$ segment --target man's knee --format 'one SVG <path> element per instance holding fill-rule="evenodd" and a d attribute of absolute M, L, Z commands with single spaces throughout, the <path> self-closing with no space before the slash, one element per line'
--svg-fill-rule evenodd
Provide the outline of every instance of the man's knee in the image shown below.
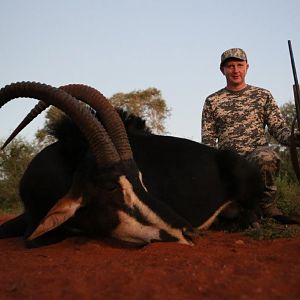
<path fill-rule="evenodd" d="M 251 153 L 247 156 L 247 159 L 257 164 L 261 171 L 263 173 L 268 172 L 266 173 L 271 173 L 275 175 L 277 175 L 279 171 L 280 165 L 280 158 L 278 154 L 274 150 L 269 147 L 259 147 L 256 149 Z"/>

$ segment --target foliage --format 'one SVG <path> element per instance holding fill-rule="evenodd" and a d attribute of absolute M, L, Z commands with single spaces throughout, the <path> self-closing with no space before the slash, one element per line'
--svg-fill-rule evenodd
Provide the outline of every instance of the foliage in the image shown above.
<path fill-rule="evenodd" d="M 278 151 L 281 158 L 281 166 L 280 171 L 279 178 L 284 179 L 284 180 L 287 184 L 296 183 L 297 183 L 297 179 L 293 169 L 289 148 L 279 146 L 277 142 L 275 140 L 271 140 L 272 145 L 273 144 L 277 144 L 278 146 Z M 291 128 L 294 119 L 296 115 L 296 111 L 294 103 L 290 101 L 281 106 L 280 109 L 283 116 L 286 121 L 287 127 Z M 298 158 L 300 154 L 299 148 L 298 151 Z"/>
<path fill-rule="evenodd" d="M 59 120 L 64 113 L 59 109 L 53 106 L 51 106 L 49 110 L 47 112 L 45 118 L 45 123 L 43 128 L 37 131 L 35 135 L 39 146 L 40 148 L 44 148 L 46 146 L 54 142 L 55 141 L 54 137 L 48 135 L 48 131 L 49 125 L 58 120 Z"/>
<path fill-rule="evenodd" d="M 165 133 L 165 129 L 164 122 L 170 114 L 170 110 L 167 106 L 165 101 L 162 97 L 161 93 L 158 89 L 154 88 L 149 88 L 145 90 L 139 90 L 128 93 L 118 93 L 113 95 L 110 100 L 115 107 L 120 107 L 124 109 L 130 113 L 132 113 L 146 120 L 147 122 L 147 126 L 151 128 L 154 132 L 159 133 Z"/>
<path fill-rule="evenodd" d="M 12 141 L 4 150 L 0 152 L 0 203 L 1 209 L 7 211 L 16 210 L 20 209 L 21 205 L 18 190 L 19 181 L 27 166 L 36 152 L 36 145 L 27 142 L 21 138 L 19 138 Z"/>
<path fill-rule="evenodd" d="M 298 199 L 300 195 L 300 187 L 298 183 L 299 182 L 291 182 L 288 177 L 280 176 L 282 177 L 278 177 L 276 182 L 277 188 L 277 199 L 276 199 L 278 207 L 281 209 L 284 214 L 289 215 L 300 215 L 300 201 L 295 200 L 296 198 Z"/>
<path fill-rule="evenodd" d="M 147 121 L 147 126 L 155 132 L 158 133 L 165 133 L 165 129 L 164 122 L 170 114 L 170 110 L 167 106 L 165 100 L 162 98 L 161 93 L 158 89 L 154 88 L 147 88 L 149 89 L 135 91 L 128 93 L 116 93 L 109 99 L 113 106 L 122 108 L 127 111 L 141 117 Z M 37 131 L 36 136 L 39 146 L 40 147 L 44 147 L 50 143 L 54 142 L 54 138 L 47 134 L 50 124 L 56 121 L 62 116 L 63 112 L 55 107 L 50 107 L 46 114 L 45 119 L 45 124 L 43 128 Z"/>
<path fill-rule="evenodd" d="M 293 168 L 292 163 L 291 157 L 289 149 L 285 147 L 279 151 L 279 154 L 281 159 L 279 175 L 279 178 L 282 178 L 287 184 L 294 183 L 294 184 L 298 182 Z M 300 153 L 300 152 L 298 149 L 298 158 Z"/>
<path fill-rule="evenodd" d="M 300 226 L 296 225 L 283 225 L 278 223 L 272 219 L 268 218 L 266 219 L 262 219 L 260 223 L 260 228 L 252 229 L 248 229 L 245 233 L 245 235 L 254 239 L 259 240 L 267 240 L 279 238 L 290 238 L 295 236 L 296 235 L 300 234 Z"/>
<path fill-rule="evenodd" d="M 288 127 L 291 128 L 293 121 L 296 115 L 296 111 L 294 103 L 291 101 L 288 102 L 284 104 L 280 107 L 281 112 L 285 119 Z"/>

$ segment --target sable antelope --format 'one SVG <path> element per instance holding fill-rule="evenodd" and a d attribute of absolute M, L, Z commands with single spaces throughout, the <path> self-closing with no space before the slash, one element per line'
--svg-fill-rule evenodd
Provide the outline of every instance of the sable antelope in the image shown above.
<path fill-rule="evenodd" d="M 154 240 L 169 241 L 177 241 L 181 243 L 190 244 L 187 232 L 192 231 L 190 224 L 166 205 L 149 194 L 145 189 L 140 181 L 139 172 L 133 159 L 131 150 L 123 124 L 113 109 L 105 116 L 113 125 L 113 134 L 109 135 L 101 123 L 89 111 L 70 95 L 64 91 L 49 86 L 36 83 L 18 83 L 7 86 L 0 90 L 0 98 L 1 106 L 12 99 L 19 97 L 29 97 L 39 99 L 59 108 L 67 114 L 76 124 L 84 136 L 88 144 L 88 150 L 76 161 L 76 165 L 70 165 L 70 161 L 77 158 L 72 156 L 69 160 L 65 161 L 62 153 L 69 150 L 64 148 L 63 142 L 59 142 L 38 154 L 29 166 L 20 183 L 20 192 L 25 209 L 24 214 L 16 219 L 2 225 L 0 231 L 2 237 L 16 232 L 16 227 L 25 236 L 28 246 L 45 244 L 57 241 L 65 237 L 66 233 L 77 231 L 92 236 L 111 236 L 119 240 L 145 244 Z M 52 183 L 53 175 L 57 179 Z M 18 226 L 23 223 L 27 226 Z"/>

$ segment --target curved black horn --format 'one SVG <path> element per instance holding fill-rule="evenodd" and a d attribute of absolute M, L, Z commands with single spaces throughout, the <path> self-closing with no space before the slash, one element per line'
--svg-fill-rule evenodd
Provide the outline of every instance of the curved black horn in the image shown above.
<path fill-rule="evenodd" d="M 120 161 L 120 157 L 105 130 L 101 124 L 96 118 L 92 117 L 90 112 L 85 106 L 80 104 L 76 99 L 64 91 L 62 90 L 48 85 L 35 82 L 18 82 L 6 86 L 0 90 L 0 108 L 11 100 L 22 97 L 25 98 L 34 98 L 40 100 L 42 100 L 49 105 L 53 105 L 65 112 L 76 124 L 84 134 L 95 156 L 98 166 L 109 165 L 116 163 Z"/>
<path fill-rule="evenodd" d="M 101 122 L 107 131 L 120 156 L 122 160 L 132 159 L 133 156 L 124 125 L 119 115 L 108 100 L 96 89 L 86 85 L 80 84 L 71 84 L 59 87 L 74 97 L 91 106 L 98 114 L 100 118 Z"/>
<path fill-rule="evenodd" d="M 132 153 L 124 125 L 118 114 L 106 98 L 97 90 L 89 86 L 81 84 L 68 84 L 70 85 L 61 86 L 60 89 L 62 89 L 76 98 L 86 103 L 96 110 L 101 120 L 118 152 L 122 160 L 127 160 L 132 158 Z M 30 112 L 23 120 L 8 138 L 0 149 L 4 149 L 11 140 L 25 127 L 39 114 L 49 106 L 49 105 L 42 101 L 40 101 Z"/>

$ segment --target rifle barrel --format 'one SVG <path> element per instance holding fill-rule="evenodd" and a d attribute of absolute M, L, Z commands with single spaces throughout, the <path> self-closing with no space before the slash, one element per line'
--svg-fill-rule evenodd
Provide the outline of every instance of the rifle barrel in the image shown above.
<path fill-rule="evenodd" d="M 293 87 L 294 94 L 294 98 L 296 111 L 297 126 L 299 131 L 300 131 L 300 93 L 299 86 L 296 69 L 293 53 L 292 48 L 291 42 L 292 41 L 288 40 L 288 44 L 289 48 L 291 62 L 294 79 L 294 83 L 295 83 Z"/>
<path fill-rule="evenodd" d="M 299 85 L 298 82 L 297 74 L 296 69 L 293 53 L 291 42 L 292 41 L 288 40 L 288 44 L 289 48 L 290 56 L 292 68 L 294 79 L 295 84 L 296 86 Z"/>

